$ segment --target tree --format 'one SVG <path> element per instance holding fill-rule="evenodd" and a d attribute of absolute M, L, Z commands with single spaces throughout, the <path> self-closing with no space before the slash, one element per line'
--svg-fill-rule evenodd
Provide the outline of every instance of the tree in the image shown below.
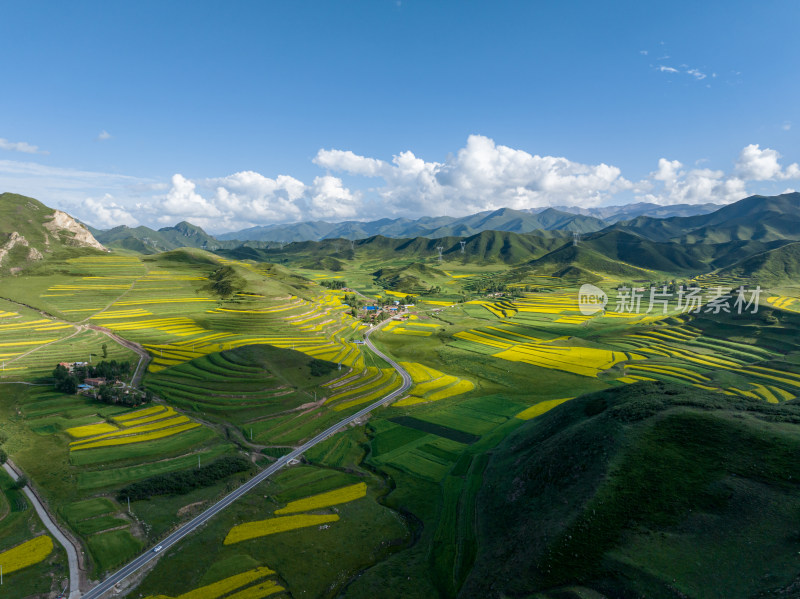
<path fill-rule="evenodd" d="M 64 379 L 56 382 L 56 389 L 61 391 L 67 394 L 73 394 L 77 393 L 78 388 L 79 384 L 79 380 L 75 375 L 70 375 Z"/>
<path fill-rule="evenodd" d="M 108 352 L 107 343 L 103 343 L 101 346 L 102 351 L 102 355 L 103 359 L 107 358 Z"/>
<path fill-rule="evenodd" d="M 112 403 L 114 398 L 113 399 L 112 387 L 109 385 L 101 385 L 99 389 L 99 398 L 101 402 L 108 403 Z"/>
<path fill-rule="evenodd" d="M 15 482 L 14 484 L 14 488 L 20 490 L 24 488 L 28 485 L 28 480 L 25 476 L 20 476 Z"/>
<path fill-rule="evenodd" d="M 4 464 L 7 462 L 8 456 L 5 450 L 1 448 L 0 449 L 0 465 Z"/>

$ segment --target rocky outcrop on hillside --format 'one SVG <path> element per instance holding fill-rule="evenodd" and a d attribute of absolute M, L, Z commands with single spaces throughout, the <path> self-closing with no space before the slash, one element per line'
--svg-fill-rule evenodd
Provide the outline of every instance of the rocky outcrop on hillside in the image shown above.
<path fill-rule="evenodd" d="M 0 248 L 0 265 L 2 265 L 3 261 L 11 250 L 17 246 L 29 246 L 29 244 L 25 237 L 20 235 L 16 231 L 11 233 L 10 237 L 8 239 Z M 41 254 L 39 254 L 39 255 L 41 259 Z"/>
<path fill-rule="evenodd" d="M 107 251 L 105 247 L 97 241 L 89 229 L 65 212 L 51 208 L 33 198 L 11 193 L 0 193 L 0 276 L 7 274 L 18 274 L 34 264 L 54 256 L 67 257 L 74 255 L 82 255 L 87 251 Z"/>
<path fill-rule="evenodd" d="M 44 227 L 53 233 L 58 234 L 61 232 L 65 232 L 72 237 L 72 241 L 74 245 L 93 248 L 105 251 L 107 249 L 96 240 L 86 227 L 76 221 L 66 213 L 57 209 L 52 216 L 50 221 L 45 223 Z"/>

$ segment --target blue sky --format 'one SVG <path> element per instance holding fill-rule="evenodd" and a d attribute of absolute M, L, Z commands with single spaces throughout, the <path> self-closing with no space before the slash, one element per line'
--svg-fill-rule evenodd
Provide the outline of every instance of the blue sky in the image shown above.
<path fill-rule="evenodd" d="M 616 204 L 640 200 L 667 203 L 729 202 L 752 193 L 777 193 L 800 186 L 800 117 L 798 106 L 800 50 L 795 40 L 800 7 L 797 2 L 488 2 L 411 0 L 227 2 L 38 2 L 34 0 L 0 6 L 0 190 L 28 194 L 101 227 L 123 224 L 171 225 L 184 218 L 215 231 L 276 222 L 466 213 L 501 207 Z"/>

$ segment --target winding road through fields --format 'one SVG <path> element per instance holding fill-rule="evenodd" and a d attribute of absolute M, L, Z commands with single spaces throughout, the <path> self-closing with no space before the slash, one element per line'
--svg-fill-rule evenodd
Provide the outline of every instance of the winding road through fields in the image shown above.
<path fill-rule="evenodd" d="M 180 527 L 160 542 L 158 552 L 151 550 L 139 556 L 83 595 L 84 599 L 98 599 L 119 583 L 159 556 L 186 536 L 193 532 L 215 515 L 225 509 L 242 496 L 287 465 L 291 461 L 300 457 L 308 450 L 378 407 L 383 406 L 402 396 L 412 385 L 411 377 L 399 364 L 374 347 L 369 336 L 384 323 L 380 323 L 365 334 L 365 343 L 373 352 L 392 366 L 402 378 L 403 383 L 401 387 L 325 430 L 262 471 L 199 515 Z"/>
<path fill-rule="evenodd" d="M 68 558 L 69 580 L 69 599 L 76 599 L 80 597 L 79 584 L 80 579 L 79 570 L 79 560 L 77 551 L 71 540 L 69 540 L 59 528 L 37 496 L 32 490 L 28 484 L 23 489 L 24 493 L 30 501 L 42 522 L 50 533 L 65 550 Z M 15 482 L 20 476 L 13 465 L 10 461 L 3 464 L 4 468 Z"/>

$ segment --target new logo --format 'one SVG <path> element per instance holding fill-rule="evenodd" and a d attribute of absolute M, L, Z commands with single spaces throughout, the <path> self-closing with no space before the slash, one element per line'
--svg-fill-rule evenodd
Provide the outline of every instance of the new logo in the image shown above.
<path fill-rule="evenodd" d="M 583 284 L 579 290 L 579 294 L 578 301 L 579 309 L 583 315 L 589 316 L 598 313 L 604 309 L 608 301 L 608 296 L 603 290 L 591 284 Z"/>

